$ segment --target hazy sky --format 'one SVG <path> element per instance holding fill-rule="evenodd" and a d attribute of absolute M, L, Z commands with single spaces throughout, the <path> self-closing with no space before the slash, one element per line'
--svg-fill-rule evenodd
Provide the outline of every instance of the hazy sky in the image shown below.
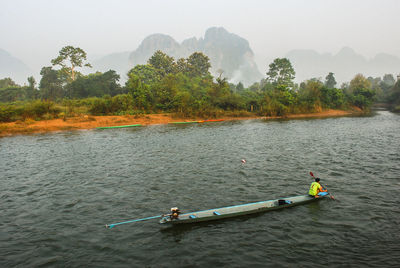
<path fill-rule="evenodd" d="M 104 54 L 135 50 L 146 36 L 155 33 L 170 34 L 178 43 L 189 37 L 202 37 L 208 27 L 221 26 L 229 31 L 247 39 L 260 65 L 270 59 L 283 56 L 291 49 L 313 49 L 319 52 L 337 53 L 340 48 L 349 46 L 359 53 L 369 58 L 381 52 L 392 54 L 400 57 L 400 0 L 392 0 L 244 0 L 142 0 L 138 1 L 120 0 L 0 0 L 0 47 L 23 61 L 34 70 L 50 65 L 50 60 L 56 57 L 63 46 L 70 45 L 81 47 L 90 55 Z M 267 67 L 258 66 L 262 73 Z"/>

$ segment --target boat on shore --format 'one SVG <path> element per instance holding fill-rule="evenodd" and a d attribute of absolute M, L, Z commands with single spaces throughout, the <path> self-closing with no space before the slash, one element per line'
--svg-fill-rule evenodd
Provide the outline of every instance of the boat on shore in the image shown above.
<path fill-rule="evenodd" d="M 319 198 L 316 198 L 309 195 L 303 195 L 272 200 L 263 201 L 239 205 L 225 207 L 193 212 L 181 214 L 176 218 L 169 215 L 162 215 L 162 216 L 159 222 L 161 224 L 173 225 L 206 221 L 216 220 L 263 212 L 291 207 L 321 200 L 328 196 L 327 192 L 321 193 Z"/>
<path fill-rule="evenodd" d="M 199 123 L 214 122 L 218 122 L 225 121 L 225 119 L 208 119 L 204 120 L 196 121 L 191 121 L 175 122 L 171 122 L 168 124 L 184 124 Z"/>
<path fill-rule="evenodd" d="M 199 123 L 214 122 L 221 122 L 226 120 L 224 119 L 205 119 L 207 120 L 203 120 L 199 121 Z"/>
<path fill-rule="evenodd" d="M 125 128 L 134 127 L 143 126 L 140 124 L 135 124 L 131 125 L 126 125 L 116 126 L 100 127 L 95 128 L 97 129 L 108 129 L 121 128 Z"/>

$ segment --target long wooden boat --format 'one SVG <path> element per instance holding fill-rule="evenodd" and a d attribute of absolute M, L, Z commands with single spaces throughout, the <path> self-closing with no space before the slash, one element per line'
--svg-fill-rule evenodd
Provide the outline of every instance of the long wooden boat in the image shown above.
<path fill-rule="evenodd" d="M 199 123 L 199 121 L 185 121 L 181 122 L 171 122 L 168 124 L 186 124 Z"/>
<path fill-rule="evenodd" d="M 140 124 L 136 124 L 132 125 L 126 125 L 116 126 L 102 127 L 98 127 L 95 129 L 108 129 L 119 128 L 123 128 L 134 127 L 143 126 Z"/>
<path fill-rule="evenodd" d="M 198 123 L 213 122 L 217 122 L 226 121 L 223 119 L 209 119 L 205 120 L 195 121 L 191 121 L 175 122 L 171 122 L 168 124 L 185 124 Z"/>
<path fill-rule="evenodd" d="M 216 220 L 233 217 L 250 214 L 257 213 L 285 208 L 303 204 L 317 201 L 323 199 L 327 197 L 328 193 L 324 193 L 321 197 L 317 198 L 307 195 L 303 195 L 279 199 L 263 201 L 258 202 L 239 205 L 225 207 L 200 211 L 181 214 L 178 218 L 174 219 L 169 215 L 164 215 L 161 217 L 160 224 L 168 224 L 172 225 L 179 224 L 192 223 L 206 221 Z"/>
<path fill-rule="evenodd" d="M 223 119 L 207 119 L 205 120 L 199 121 L 199 123 L 212 122 L 217 122 L 226 121 Z"/>

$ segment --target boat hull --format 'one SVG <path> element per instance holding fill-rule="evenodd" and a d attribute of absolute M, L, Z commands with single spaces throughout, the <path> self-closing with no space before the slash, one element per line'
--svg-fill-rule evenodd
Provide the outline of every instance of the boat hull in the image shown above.
<path fill-rule="evenodd" d="M 167 224 L 171 225 L 191 223 L 207 221 L 218 220 L 228 218 L 257 213 L 275 210 L 299 205 L 317 201 L 325 198 L 324 197 L 316 198 L 312 197 L 308 195 L 300 195 L 302 196 L 297 196 L 279 199 L 263 201 L 252 203 L 240 205 L 225 207 L 194 212 L 189 213 L 181 214 L 178 219 L 172 219 L 168 216 L 161 217 L 160 224 Z"/>
<path fill-rule="evenodd" d="M 133 125 L 128 125 L 116 126 L 102 127 L 98 127 L 95 129 L 107 129 L 122 128 L 134 127 L 143 126 L 140 124 L 135 124 Z"/>

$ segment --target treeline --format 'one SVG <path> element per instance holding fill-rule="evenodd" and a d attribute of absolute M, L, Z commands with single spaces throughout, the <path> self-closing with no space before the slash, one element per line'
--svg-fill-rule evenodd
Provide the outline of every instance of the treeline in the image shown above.
<path fill-rule="evenodd" d="M 223 75 L 223 70 L 219 70 L 219 76 L 213 77 L 210 73 L 211 64 L 208 57 L 202 53 L 196 52 L 186 58 L 176 60 L 160 51 L 155 52 L 145 65 L 137 65 L 128 72 L 128 79 L 123 87 L 118 82 L 121 77 L 112 70 L 103 73 L 99 72 L 83 76 L 77 69 L 84 66 L 91 67 L 86 61 L 86 53 L 80 49 L 69 46 L 62 49 L 59 56 L 51 61 L 54 66 L 42 68 L 40 81 L 37 87 L 34 77 L 28 77 L 28 85 L 19 86 L 9 78 L 0 80 L 0 121 L 10 121 L 27 118 L 40 119 L 72 116 L 81 113 L 100 115 L 172 112 L 188 117 L 193 116 L 216 117 L 225 113 L 238 114 L 253 113 L 270 116 L 283 116 L 290 113 L 298 113 L 315 112 L 330 108 L 346 109 L 354 105 L 367 111 L 375 99 L 383 100 L 395 106 L 399 104 L 399 83 L 395 84 L 393 76 L 389 75 L 379 78 L 366 78 L 360 74 L 347 84 L 337 87 L 333 72 L 329 73 L 323 82 L 319 79 L 311 79 L 298 85 L 294 83 L 295 71 L 288 59 L 275 59 L 269 66 L 266 78 L 246 88 L 240 83 L 231 85 Z M 55 66 L 61 67 L 55 70 Z"/>
<path fill-rule="evenodd" d="M 375 91 L 377 95 L 376 102 L 387 104 L 390 110 L 394 112 L 400 112 L 400 74 L 398 77 L 397 82 L 391 74 L 385 74 L 383 79 L 379 78 L 373 78 L 369 77 L 368 80 L 371 84 L 371 88 Z"/>

